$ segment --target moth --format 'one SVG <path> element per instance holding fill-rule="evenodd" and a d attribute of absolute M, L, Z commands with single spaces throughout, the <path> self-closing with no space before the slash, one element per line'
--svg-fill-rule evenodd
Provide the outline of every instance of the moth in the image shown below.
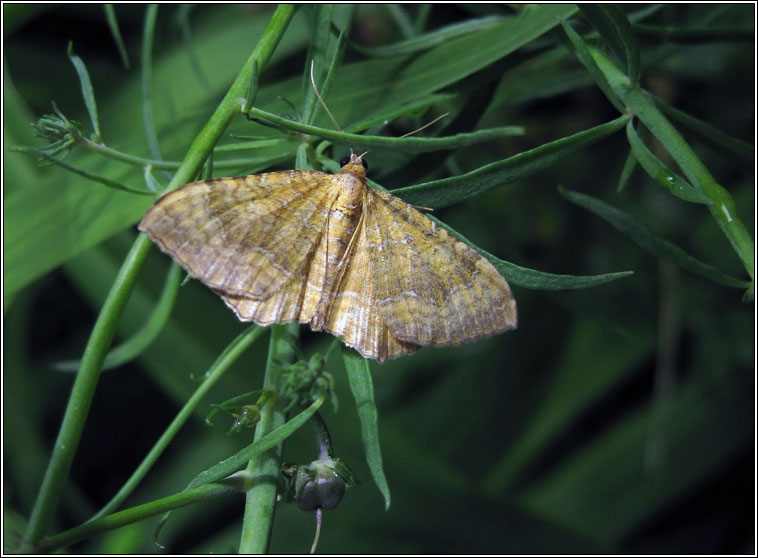
<path fill-rule="evenodd" d="M 517 307 L 508 283 L 484 257 L 437 225 L 419 210 L 390 193 L 371 188 L 366 182 L 366 162 L 352 153 L 337 174 L 306 170 L 283 171 L 193 182 L 164 195 L 148 210 L 138 227 L 190 274 L 218 293 L 241 321 L 252 321 L 261 325 L 295 322 L 307 323 L 315 331 L 323 330 L 338 336 L 366 358 L 383 361 L 416 351 L 420 346 L 454 346 L 517 327 Z"/>

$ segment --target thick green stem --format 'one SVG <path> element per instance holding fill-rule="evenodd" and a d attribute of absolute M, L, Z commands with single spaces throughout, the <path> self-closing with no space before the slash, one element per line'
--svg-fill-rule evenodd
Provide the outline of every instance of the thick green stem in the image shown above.
<path fill-rule="evenodd" d="M 116 326 L 134 286 L 139 271 L 151 245 L 145 234 L 140 234 L 127 257 L 101 310 L 87 346 L 68 404 L 57 440 L 25 533 L 26 542 L 39 541 L 49 529 L 53 518 L 79 442 L 103 361 L 109 349 Z M 269 59 L 287 27 L 294 12 L 294 5 L 279 5 L 250 57 L 211 118 L 191 146 L 184 160 L 171 181 L 170 189 L 192 180 L 233 116 L 240 111 L 240 99 L 244 99 L 254 65 L 262 69 Z"/>
<path fill-rule="evenodd" d="M 128 255 L 104 304 L 85 350 L 79 370 L 74 383 L 58 436 L 36 501 L 30 517 L 25 536 L 26 541 L 36 541 L 43 537 L 52 521 L 77 448 L 100 374 L 103 362 L 111 344 L 117 324 L 130 296 L 150 244 L 149 240 L 144 235 L 140 235 Z"/>
<path fill-rule="evenodd" d="M 250 487 L 247 491 L 245 512 L 239 550 L 239 554 L 261 554 L 267 552 L 272 528 L 281 460 L 281 445 L 258 455 L 251 459 L 246 469 L 251 479 Z M 295 361 L 297 356 L 295 344 L 300 324 L 295 323 L 284 326 L 275 324 L 271 329 L 271 339 L 264 382 L 264 389 L 271 389 L 278 393 L 284 365 Z M 284 424 L 286 417 L 279 400 L 274 397 L 268 400 L 261 410 L 261 418 L 256 428 L 254 440 L 257 440 Z"/>

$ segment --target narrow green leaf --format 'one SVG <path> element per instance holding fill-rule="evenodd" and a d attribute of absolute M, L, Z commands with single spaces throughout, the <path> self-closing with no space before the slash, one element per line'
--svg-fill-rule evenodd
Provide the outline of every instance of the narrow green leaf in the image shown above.
<path fill-rule="evenodd" d="M 616 94 L 633 114 L 642 122 L 661 143 L 677 164 L 687 179 L 713 202 L 707 206 L 710 212 L 742 262 L 750 278 L 754 278 L 755 245 L 753 239 L 738 214 L 736 205 L 729 191 L 716 181 L 707 168 L 674 126 L 665 117 L 652 101 L 647 93 L 638 87 L 630 87 L 627 77 L 617 68 L 602 53 L 591 47 L 587 48 Z"/>
<path fill-rule="evenodd" d="M 575 290 L 596 287 L 606 283 L 631 276 L 635 272 L 629 271 L 615 272 L 604 274 L 580 276 L 561 274 L 553 274 L 519 266 L 510 262 L 499 259 L 484 251 L 479 250 L 511 284 L 526 288 L 540 290 Z"/>
<path fill-rule="evenodd" d="M 624 14 L 617 6 L 610 4 L 579 4 L 579 9 L 611 47 L 618 57 L 625 63 L 631 84 L 637 83 L 639 76 L 640 64 L 639 45 L 630 23 Z"/>
<path fill-rule="evenodd" d="M 633 155 L 650 177 L 652 178 L 673 195 L 680 199 L 694 203 L 709 204 L 713 203 L 703 192 L 693 187 L 683 178 L 664 165 L 644 144 L 634 129 L 633 120 L 627 122 L 626 131 Z"/>
<path fill-rule="evenodd" d="M 73 42 L 70 41 L 68 45 L 68 57 L 74 66 L 80 80 L 81 89 L 85 104 L 91 120 L 93 128 L 93 141 L 97 142 L 101 142 L 101 135 L 94 92 L 88 72 L 82 59 L 73 53 Z"/>
<path fill-rule="evenodd" d="M 198 82 L 207 93 L 213 95 L 215 92 L 202 68 L 197 52 L 198 48 L 192 34 L 190 23 L 190 16 L 197 4 L 179 4 L 174 15 L 174 20 L 180 31 L 183 44 L 183 51 L 189 58 L 192 69 Z"/>
<path fill-rule="evenodd" d="M 729 135 L 709 124 L 686 113 L 664 103 L 660 99 L 654 98 L 655 105 L 663 112 L 686 127 L 697 139 L 717 152 L 722 153 L 725 149 L 734 154 L 747 161 L 753 162 L 755 158 L 755 150 L 754 146 L 739 140 Z"/>
<path fill-rule="evenodd" d="M 750 282 L 738 279 L 722 272 L 716 268 L 693 257 L 677 246 L 653 234 L 649 229 L 630 214 L 609 205 L 596 198 L 561 188 L 560 193 L 570 201 L 592 212 L 607 221 L 617 229 L 630 237 L 637 245 L 656 256 L 673 261 L 681 267 L 723 285 L 733 287 L 746 288 L 750 286 Z"/>
<path fill-rule="evenodd" d="M 158 4 L 151 4 L 146 7 L 141 54 L 141 97 L 143 124 L 152 159 L 162 160 L 159 142 L 157 136 L 153 110 L 152 89 L 152 52 L 158 8 Z"/>
<path fill-rule="evenodd" d="M 628 116 L 622 116 L 614 120 L 587 130 L 553 141 L 498 162 L 488 164 L 463 175 L 397 189 L 391 192 L 411 204 L 436 209 L 442 208 L 480 194 L 502 185 L 518 180 L 535 173 L 549 166 L 559 159 L 581 148 L 600 140 L 621 129 L 628 120 Z"/>
<path fill-rule="evenodd" d="M 366 459 L 374 481 L 384 498 L 386 511 L 390 506 L 390 490 L 384 473 L 379 439 L 378 420 L 378 415 L 374 397 L 373 385 L 368 361 L 362 358 L 353 350 L 343 347 L 343 358 L 347 372 L 350 388 L 354 396 L 357 410 L 361 425 L 361 431 Z"/>
<path fill-rule="evenodd" d="M 147 186 L 148 190 L 156 194 L 163 191 L 166 187 L 166 184 L 163 184 L 152 175 L 152 167 L 153 166 L 149 165 L 145 167 L 143 174 L 146 186 Z"/>
<path fill-rule="evenodd" d="M 228 458 L 216 464 L 197 475 L 187 486 L 185 490 L 189 490 L 216 481 L 234 473 L 244 466 L 255 456 L 278 445 L 300 428 L 321 406 L 325 402 L 325 397 L 320 397 L 307 408 L 285 423 Z"/>
<path fill-rule="evenodd" d="M 108 26 L 115 41 L 125 69 L 129 70 L 130 66 L 128 55 L 118 24 L 113 4 L 106 4 L 103 6 Z"/>
<path fill-rule="evenodd" d="M 414 28 L 412 23 L 403 6 L 398 4 L 385 4 L 384 6 L 388 13 L 392 18 L 404 37 L 409 37 L 413 36 Z"/>
<path fill-rule="evenodd" d="M 432 8 L 432 4 L 419 4 L 419 10 L 417 14 L 417 17 L 414 28 L 414 34 L 417 35 L 421 34 L 425 28 L 429 18 L 430 13 Z"/>
<path fill-rule="evenodd" d="M 637 164 L 637 160 L 632 152 L 630 147 L 630 151 L 625 161 L 625 163 L 619 178 L 619 181 L 617 187 L 617 193 L 621 193 L 625 187 L 635 168 Z"/>
<path fill-rule="evenodd" d="M 482 18 L 472 19 L 443 27 L 437 30 L 413 37 L 387 46 L 371 47 L 364 47 L 351 42 L 351 48 L 368 57 L 382 58 L 400 55 L 407 55 L 416 53 L 433 47 L 460 36 L 489 28 L 502 22 L 504 18 L 500 16 L 487 16 Z"/>
<path fill-rule="evenodd" d="M 333 82 L 337 74 L 337 69 L 342 59 L 346 43 L 346 29 L 343 28 L 339 34 L 332 58 L 320 92 L 322 99 L 327 97 Z"/>
<path fill-rule="evenodd" d="M 219 153 L 233 151 L 245 151 L 269 147 L 273 147 L 288 143 L 292 140 L 285 138 L 280 137 L 276 138 L 271 138 L 251 139 L 248 141 L 243 141 L 234 143 L 230 143 L 218 146 L 214 150 L 214 152 Z M 235 136 L 241 139 L 244 138 L 241 136 Z"/>
<path fill-rule="evenodd" d="M 446 137 L 415 137 L 397 138 L 378 136 L 367 136 L 335 131 L 299 123 L 256 108 L 251 108 L 250 115 L 261 118 L 285 128 L 327 139 L 336 143 L 348 146 L 356 150 L 365 150 L 377 148 L 394 149 L 400 149 L 409 153 L 421 153 L 445 149 L 453 149 L 472 145 L 513 135 L 519 135 L 523 133 L 523 128 L 514 126 L 493 128 Z"/>
<path fill-rule="evenodd" d="M 92 181 L 97 182 L 111 188 L 135 194 L 146 195 L 154 195 L 153 192 L 132 188 L 119 183 L 115 181 L 102 176 L 96 175 L 68 164 L 57 158 L 52 156 L 45 152 L 35 148 L 15 147 L 10 150 L 21 152 L 34 154 L 48 161 L 69 171 L 79 175 Z"/>
<path fill-rule="evenodd" d="M 558 17 L 569 17 L 578 10 L 574 5 L 534 5 L 517 15 L 489 28 L 454 38 L 416 56 L 379 59 L 369 59 L 343 66 L 330 94 L 330 108 L 340 122 L 353 122 L 365 117 L 366 107 L 376 107 L 403 104 L 432 93 L 441 91 L 516 51 L 546 33 L 559 24 Z"/>
<path fill-rule="evenodd" d="M 300 115 L 303 123 L 312 125 L 318 104 L 318 100 L 311 82 L 311 64 L 313 64 L 313 77 L 317 85 L 322 81 L 326 66 L 327 53 L 332 42 L 331 30 L 333 9 L 333 4 L 319 4 L 315 6 L 315 16 L 312 25 L 311 39 L 308 50 L 306 63 L 304 67 L 301 96 L 304 100 L 301 109 Z M 323 98 L 324 92 L 320 91 Z"/>
<path fill-rule="evenodd" d="M 632 271 L 617 272 L 590 276 L 579 276 L 552 274 L 522 267 L 498 258 L 477 246 L 461 234 L 429 214 L 428 217 L 445 229 L 452 235 L 473 248 L 490 261 L 493 265 L 511 284 L 531 289 L 546 290 L 570 290 L 594 287 L 612 281 L 632 275 Z"/>
<path fill-rule="evenodd" d="M 581 38 L 565 20 L 560 22 L 569 40 L 573 52 L 579 60 L 587 69 L 593 79 L 609 100 L 619 112 L 624 113 L 625 110 L 623 105 L 614 91 L 603 72 L 601 71 L 588 50 L 586 44 Z"/>

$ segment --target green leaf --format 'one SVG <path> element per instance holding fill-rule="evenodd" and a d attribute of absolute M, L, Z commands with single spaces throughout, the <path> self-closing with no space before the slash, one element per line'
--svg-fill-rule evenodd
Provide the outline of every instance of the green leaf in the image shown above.
<path fill-rule="evenodd" d="M 158 4 L 149 4 L 145 12 L 145 17 L 142 42 L 140 71 L 141 79 L 141 99 L 143 124 L 152 159 L 162 160 L 161 152 L 156 130 L 156 126 L 153 107 L 152 85 L 153 61 L 153 44 L 158 8 Z"/>
<path fill-rule="evenodd" d="M 320 91 L 323 100 L 330 90 L 335 77 L 337 74 L 338 67 L 341 62 L 346 42 L 346 30 L 344 28 L 340 31 L 331 61 L 322 85 L 322 90 Z M 312 123 L 312 119 L 311 121 L 307 121 L 307 123 Z"/>
<path fill-rule="evenodd" d="M 207 501 L 232 493 L 239 492 L 238 483 L 231 482 L 216 483 L 197 488 L 190 491 L 185 491 L 140 505 L 129 508 L 81 525 L 41 540 L 33 547 L 36 552 L 50 552 L 72 544 L 100 533 L 135 523 L 162 513 L 189 505 Z"/>
<path fill-rule="evenodd" d="M 738 214 L 736 205 L 729 191 L 716 181 L 707 168 L 674 126 L 670 123 L 655 105 L 647 93 L 637 86 L 631 88 L 628 78 L 605 57 L 602 53 L 591 47 L 587 49 L 604 75 L 614 92 L 624 104 L 648 129 L 661 143 L 693 186 L 704 193 L 713 203 L 708 205 L 708 209 L 742 262 L 752 281 L 754 277 L 755 248 L 753 239 Z"/>
<path fill-rule="evenodd" d="M 308 48 L 307 61 L 304 67 L 302 86 L 302 93 L 303 103 L 300 116 L 304 124 L 311 124 L 318 104 L 318 100 L 311 81 L 311 65 L 313 65 L 313 76 L 317 85 L 322 81 L 324 72 L 326 71 L 328 51 L 333 41 L 331 32 L 333 5 L 327 4 L 320 4 L 315 6 L 315 11 L 312 26 L 311 40 Z M 326 95 L 326 91 L 322 91 L 322 95 Z"/>
<path fill-rule="evenodd" d="M 654 235 L 650 230 L 631 215 L 607 204 L 596 198 L 567 190 L 561 187 L 558 191 L 570 201 L 592 212 L 607 221 L 617 229 L 627 235 L 639 246 L 658 257 L 670 260 L 683 268 L 723 285 L 734 287 L 747 288 L 751 282 L 738 279 L 724 273 L 714 267 L 691 256 L 675 245 Z"/>
<path fill-rule="evenodd" d="M 500 259 L 475 245 L 461 234 L 432 216 L 428 217 L 447 230 L 452 235 L 473 248 L 490 261 L 497 270 L 512 284 L 526 288 L 544 290 L 567 290 L 588 288 L 626 277 L 634 273 L 629 271 L 589 276 L 559 275 L 542 272 L 532 269 L 522 267 Z"/>
<path fill-rule="evenodd" d="M 422 114 L 430 107 L 454 99 L 455 95 L 443 94 L 429 94 L 399 106 L 389 107 L 383 110 L 371 113 L 369 117 L 358 121 L 345 127 L 345 131 L 355 133 L 376 126 L 403 116 L 411 117 Z"/>
<path fill-rule="evenodd" d="M 624 166 L 620 175 L 616 190 L 618 194 L 621 193 L 625 187 L 635 168 L 637 164 L 637 160 L 632 152 L 630 147 L 630 152 L 626 158 Z"/>
<path fill-rule="evenodd" d="M 93 89 L 89 74 L 83 61 L 80 57 L 74 54 L 73 49 L 73 42 L 70 41 L 68 45 L 68 56 L 74 67 L 79 77 L 81 89 L 85 104 L 90 117 L 93 128 L 93 135 L 92 139 L 97 142 L 101 141 L 101 136 L 97 111 L 97 107 Z"/>
<path fill-rule="evenodd" d="M 562 28 L 569 40 L 570 48 L 578 59 L 586 68 L 595 82 L 615 108 L 620 112 L 625 112 L 624 106 L 619 99 L 617 94 L 609 83 L 606 76 L 600 69 L 590 53 L 587 46 L 580 36 L 574 30 L 569 23 L 565 21 L 561 21 Z"/>
<path fill-rule="evenodd" d="M 110 30 L 118 49 L 124 68 L 128 70 L 130 66 L 129 61 L 128 54 L 121 35 L 113 4 L 106 4 L 103 6 L 105 13 L 107 22 Z"/>
<path fill-rule="evenodd" d="M 433 47 L 460 36 L 477 31 L 487 29 L 503 21 L 503 16 L 487 16 L 482 18 L 472 19 L 446 26 L 439 29 L 385 46 L 373 47 L 364 47 L 351 42 L 352 49 L 368 57 L 381 58 L 402 55 L 413 54 Z"/>
<path fill-rule="evenodd" d="M 481 194 L 492 189 L 523 178 L 544 169 L 563 157 L 604 138 L 622 128 L 628 119 L 626 115 L 612 121 L 578 133 L 542 145 L 504 160 L 489 164 L 462 175 L 393 190 L 393 194 L 414 205 L 438 209 Z"/>
<path fill-rule="evenodd" d="M 369 60 L 343 66 L 336 79 L 328 101 L 330 108 L 340 122 L 353 122 L 366 117 L 366 111 L 382 110 L 385 106 L 397 106 L 447 87 L 505 57 L 549 31 L 559 23 L 557 18 L 567 18 L 578 10 L 574 5 L 535 5 L 526 9 L 517 16 L 505 20 L 500 24 L 447 41 L 420 55 Z"/>
<path fill-rule="evenodd" d="M 737 139 L 727 134 L 713 126 L 682 111 L 670 106 L 655 97 L 654 101 L 657 107 L 663 112 L 686 127 L 699 141 L 715 150 L 716 152 L 721 153 L 726 150 L 747 161 L 753 162 L 755 158 L 755 147 Z"/>
<path fill-rule="evenodd" d="M 683 178 L 665 166 L 644 144 L 634 129 L 633 120 L 627 123 L 626 130 L 627 136 L 634 156 L 650 177 L 652 178 L 673 195 L 680 199 L 694 203 L 711 204 L 713 203 L 703 192 L 693 187 Z"/>
<path fill-rule="evenodd" d="M 228 458 L 216 464 L 197 475 L 187 486 L 185 490 L 195 488 L 218 480 L 228 476 L 237 471 L 248 463 L 255 456 L 277 446 L 289 437 L 308 421 L 311 416 L 318 410 L 325 401 L 325 397 L 323 396 L 285 423 Z"/>
<path fill-rule="evenodd" d="M 578 5 L 583 14 L 608 43 L 616 54 L 625 64 L 627 68 L 627 74 L 631 83 L 635 84 L 639 80 L 640 62 L 639 48 L 636 37 L 629 21 L 618 6 L 610 4 L 583 4 Z"/>
<path fill-rule="evenodd" d="M 38 149 L 32 148 L 15 147 L 10 149 L 13 151 L 34 154 L 68 171 L 79 175 L 91 181 L 99 183 L 109 188 L 129 193 L 149 196 L 153 196 L 154 192 L 129 187 L 116 181 L 103 176 L 99 176 L 68 164 L 56 157 L 50 155 L 44 151 Z"/>
<path fill-rule="evenodd" d="M 379 439 L 378 420 L 378 415 L 374 397 L 373 384 L 368 361 L 350 349 L 343 347 L 343 357 L 351 390 L 355 400 L 357 410 L 361 425 L 361 431 L 366 460 L 375 483 L 384 497 L 386 511 L 390 506 L 390 490 L 384 473 Z"/>

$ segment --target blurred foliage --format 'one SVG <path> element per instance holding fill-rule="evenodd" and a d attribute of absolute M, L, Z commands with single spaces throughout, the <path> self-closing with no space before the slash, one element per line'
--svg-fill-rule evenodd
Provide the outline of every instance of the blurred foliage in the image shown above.
<path fill-rule="evenodd" d="M 558 195 L 558 185 L 597 197 L 634 215 L 655 233 L 732 276 L 745 276 L 738 259 L 706 209 L 674 198 L 637 167 L 620 193 L 615 190 L 630 148 L 622 131 L 526 178 L 434 214 L 498 258 L 550 273 L 588 275 L 633 269 L 632 276 L 587 290 L 553 292 L 513 288 L 519 311 L 519 330 L 459 348 L 424 350 L 372 368 L 385 474 L 393 496 L 388 512 L 364 459 L 359 424 L 341 358 L 327 361 L 340 409 L 323 411 L 339 458 L 350 465 L 358 481 L 338 508 L 326 513 L 318 551 L 340 553 L 754 553 L 755 331 L 754 305 L 740 302 L 741 291 L 720 285 L 646 253 L 602 220 Z M 29 126 L 55 105 L 74 122 L 89 123 L 76 73 L 66 55 L 69 39 L 87 66 L 97 100 L 102 135 L 108 146 L 145 158 L 150 152 L 142 125 L 139 64 L 145 5 L 117 4 L 114 9 L 123 44 L 115 40 L 102 5 L 4 5 L 4 417 L 4 523 L 8 540 L 31 510 L 73 379 L 52 367 L 56 362 L 77 358 L 151 198 L 111 190 L 7 148 L 12 145 L 41 145 Z M 377 150 L 370 154 L 370 177 L 389 189 L 458 174 L 616 118 L 618 113 L 567 48 L 558 27 L 510 53 L 492 48 L 493 17 L 512 17 L 507 6 L 448 3 L 444 5 L 341 5 L 334 11 L 339 27 L 350 24 L 348 45 L 326 102 L 345 128 L 392 97 L 445 93 L 452 120 L 443 125 L 445 135 L 486 127 L 522 125 L 527 133 L 458 150 L 415 155 Z M 212 292 L 193 280 L 180 288 L 173 314 L 157 339 L 134 362 L 103 373 L 55 527 L 63 530 L 84 521 L 117 491 L 197 385 L 192 381 L 244 327 Z M 622 5 L 639 32 L 641 85 L 663 102 L 718 128 L 734 140 L 749 143 L 754 133 L 754 5 Z M 163 158 L 178 161 L 219 100 L 270 18 L 270 5 L 160 6 L 153 50 L 153 111 Z M 210 405 L 260 387 L 267 343 L 259 341 L 232 366 L 126 505 L 140 504 L 180 490 L 196 475 L 250 442 L 227 434 L 230 423 L 204 424 Z M 237 548 L 244 499 L 232 497 L 176 511 L 161 536 L 171 553 L 229 552 Z M 302 5 L 261 78 L 256 105 L 277 114 L 291 111 L 277 96 L 298 103 L 313 17 L 311 6 Z M 684 133 L 713 175 L 729 190 L 748 229 L 754 230 L 754 158 L 709 147 Z M 139 330 L 158 300 L 169 261 L 155 250 L 146 264 L 119 329 L 120 340 Z M 156 521 L 144 521 L 69 547 L 79 553 L 158 553 L 151 539 Z M 301 553 L 310 547 L 316 520 L 293 505 L 278 504 L 271 546 L 273 553 Z M 66 162 L 143 190 L 144 170 L 75 148 Z M 260 170 L 255 161 L 281 160 L 278 168 L 292 168 L 295 142 L 258 151 L 228 175 Z M 284 447 L 287 461 L 308 462 L 316 456 L 310 432 L 297 432 Z M 302 329 L 303 353 L 326 352 L 331 338 Z M 237 118 L 228 133 L 282 137 Z M 385 134 L 399 136 L 435 115 L 392 122 Z M 570 20 L 574 28 L 602 48 L 588 21 L 577 12 Z M 413 37 L 445 29 L 424 41 Z"/>

